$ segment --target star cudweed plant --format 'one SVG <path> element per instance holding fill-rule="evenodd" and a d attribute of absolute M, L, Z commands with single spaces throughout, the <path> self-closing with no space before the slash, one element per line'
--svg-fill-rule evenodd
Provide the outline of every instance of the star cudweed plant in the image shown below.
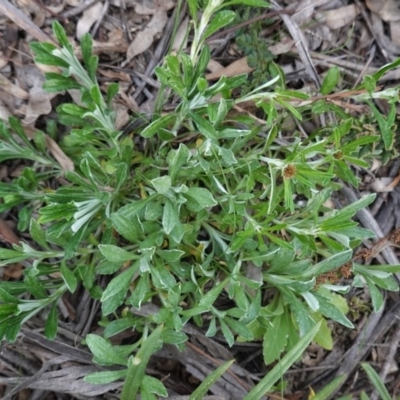
<path fill-rule="evenodd" d="M 353 166 L 367 168 L 370 155 L 379 150 L 393 151 L 393 116 L 382 117 L 369 99 L 388 94 L 374 91 L 378 76 L 367 77 L 362 87 L 366 95 L 356 98 L 372 107 L 369 124 L 376 124 L 383 134 L 361 135 L 358 121 L 331 103 L 285 87 L 284 73 L 271 61 L 271 80 L 242 97 L 237 97 L 248 76 L 222 77 L 216 82 L 208 82 L 204 75 L 211 56 L 205 40 L 236 17 L 229 8 L 238 3 L 253 6 L 269 6 L 262 0 L 233 1 L 209 0 L 201 13 L 196 0 L 188 1 L 194 32 L 190 51 L 167 56 L 155 73 L 163 88 L 159 103 L 178 98 L 174 111 L 153 116 L 151 122 L 131 138 L 116 129 L 112 101 L 119 87 L 111 83 L 103 94 L 96 79 L 97 57 L 92 54 L 92 38 L 87 34 L 81 40 L 82 62 L 78 59 L 61 26 L 56 22 L 52 25 L 60 47 L 47 43 L 32 43 L 36 63 L 58 67 L 58 72 L 47 73 L 44 89 L 53 92 L 75 89 L 80 92 L 80 104 L 68 103 L 58 106 L 58 123 L 67 127 L 67 134 L 60 139 L 60 147 L 73 162 L 75 169 L 65 172 L 42 144 L 43 131 L 29 141 L 18 119 L 0 123 L 0 160 L 26 159 L 24 171 L 10 183 L 0 183 L 1 211 L 17 209 L 27 222 L 19 226 L 21 231 L 28 230 L 31 238 L 0 252 L 1 266 L 19 262 L 25 267 L 22 281 L 0 282 L 0 337 L 13 342 L 23 323 L 40 312 L 46 312 L 45 335 L 53 339 L 57 332 L 57 301 L 65 294 L 83 287 L 102 306 L 97 319 L 104 329 L 102 335 L 88 334 L 85 340 L 97 363 L 106 366 L 118 365 L 125 368 L 90 374 L 86 379 L 97 384 L 125 378 L 122 399 L 129 399 L 137 393 L 148 399 L 168 395 L 163 383 L 145 373 L 149 357 L 168 342 L 181 348 L 188 339 L 182 328 L 191 321 L 209 336 L 221 335 L 230 347 L 237 341 L 263 340 L 265 363 L 281 359 L 279 374 L 274 368 L 248 395 L 248 399 L 260 398 L 298 358 L 312 339 L 329 350 L 333 343 L 327 321 L 333 320 L 351 329 L 345 295 L 352 285 L 368 285 L 375 311 L 383 305 L 380 289 L 399 290 L 392 276 L 400 266 L 362 266 L 354 262 L 353 250 L 372 233 L 358 226 L 351 218 L 375 199 L 371 194 L 341 209 L 328 208 L 328 200 L 343 184 L 358 185 Z M 334 122 L 305 137 L 298 133 L 285 136 L 284 122 L 290 119 L 300 123 L 304 117 L 329 112 Z M 113 346 L 109 339 L 127 329 L 136 331 L 136 342 L 127 346 Z M 242 103 L 251 102 L 265 112 L 265 122 L 237 111 Z M 336 70 L 328 74 L 321 88 L 322 95 L 335 89 L 339 76 Z M 229 365 L 222 365 L 197 393 L 203 393 L 227 369 Z M 145 316 L 137 312 L 146 304 L 155 302 L 160 306 L 155 313 Z M 385 65 L 384 72 L 398 64 Z M 391 106 L 398 99 L 392 93 Z"/>

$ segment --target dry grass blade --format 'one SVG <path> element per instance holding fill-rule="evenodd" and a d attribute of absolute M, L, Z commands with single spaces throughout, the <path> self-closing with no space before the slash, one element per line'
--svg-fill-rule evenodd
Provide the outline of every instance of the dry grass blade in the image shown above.
<path fill-rule="evenodd" d="M 33 37 L 39 41 L 47 42 L 55 44 L 53 40 L 38 27 L 24 14 L 7 0 L 0 0 L 0 12 L 8 17 L 12 21 L 16 24 L 23 30 L 27 32 Z"/>

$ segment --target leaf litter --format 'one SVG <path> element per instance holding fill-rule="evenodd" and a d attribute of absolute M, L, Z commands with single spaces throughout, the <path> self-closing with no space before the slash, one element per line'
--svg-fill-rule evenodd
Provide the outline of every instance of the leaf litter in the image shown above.
<path fill-rule="evenodd" d="M 32 136 L 36 128 L 40 130 L 55 104 L 61 104 L 65 95 L 50 95 L 41 89 L 43 66 L 34 65 L 26 43 L 35 40 L 53 42 L 49 24 L 54 17 L 65 23 L 71 43 L 78 49 L 79 39 L 97 24 L 93 51 L 100 56 L 101 74 L 105 87 L 112 81 L 119 81 L 121 89 L 115 105 L 120 128 L 128 123 L 131 110 L 151 110 L 159 88 L 154 84 L 154 68 L 163 58 L 168 48 L 171 22 L 176 3 L 169 0 L 150 1 L 115 0 L 103 2 L 68 0 L 50 4 L 28 0 L 16 2 L 17 6 L 3 0 L 0 4 L 0 19 L 7 22 L 0 31 L 4 43 L 0 55 L 0 118 L 6 119 L 11 115 L 22 118 Z M 326 70 L 334 66 L 338 67 L 348 84 L 376 71 L 383 65 L 400 55 L 399 9 L 397 0 L 335 1 L 322 0 L 290 1 L 271 1 L 276 14 L 272 19 L 281 35 L 261 34 L 268 48 L 287 75 L 289 84 L 301 83 L 310 92 L 316 92 Z M 82 308 L 80 295 L 64 301 L 75 312 L 64 315 L 76 315 L 72 321 L 62 322 L 56 342 L 49 341 L 35 331 L 43 327 L 43 321 L 39 318 L 28 326 L 17 344 L 3 344 L 0 354 L 2 369 L 0 376 L 0 390 L 4 399 L 24 389 L 34 398 L 43 390 L 69 394 L 70 398 L 116 398 L 116 390 L 121 384 L 91 385 L 81 378 L 90 371 L 98 370 L 88 353 L 79 349 L 77 335 L 93 331 L 97 304 L 90 301 Z M 353 374 L 361 357 L 373 357 L 378 348 L 380 353 L 374 360 L 388 375 L 397 372 L 395 355 L 372 345 L 391 343 L 394 322 L 400 311 L 400 302 L 397 294 L 386 301 L 386 308 L 376 315 L 362 312 L 354 317 L 357 325 L 356 335 L 352 336 L 338 327 L 334 327 L 335 347 L 332 353 L 311 345 L 300 364 L 288 372 L 287 384 L 291 392 L 286 398 L 293 400 L 306 396 L 310 385 L 315 391 L 339 373 Z M 187 324 L 185 332 L 191 336 L 191 342 L 183 353 L 173 348 L 156 355 L 149 368 L 159 374 L 170 374 L 171 394 L 180 399 L 223 361 L 235 356 L 239 363 L 230 377 L 224 375 L 224 383 L 212 388 L 212 393 L 220 398 L 240 399 L 248 388 L 247 378 L 258 379 L 257 373 L 264 370 L 261 360 L 262 345 L 237 343 L 234 347 L 235 354 L 197 328 Z M 365 216 L 359 216 L 361 223 L 382 239 L 376 244 L 365 241 L 366 251 L 385 263 L 399 262 L 391 245 L 398 246 L 395 235 L 400 226 L 400 162 L 396 161 L 367 171 L 360 169 L 359 176 L 363 181 L 362 191 L 378 193 L 377 200 Z M 215 52 L 209 66 L 209 80 L 253 72 L 257 67 L 250 66 L 248 59 L 238 49 L 227 31 L 222 51 L 217 55 L 217 39 L 208 43 Z M 46 136 L 47 148 L 64 171 L 71 171 L 74 166 L 56 142 L 62 138 L 62 133 L 54 138 Z M 6 246 L 20 242 L 10 223 L 19 216 L 3 215 L 0 221 L 0 241 Z M 189 18 L 183 13 L 179 18 L 179 29 L 172 46 L 174 50 L 187 47 Z M 334 202 L 344 205 L 360 194 L 349 188 Z M 382 83 L 400 78 L 399 70 L 394 70 L 382 78 Z M 23 271 L 17 264 L 14 274 L 6 279 L 18 279 Z M 342 394 L 352 390 L 351 385 L 343 383 Z M 352 106 L 346 98 L 339 106 L 345 108 Z M 6 171 L 18 171 L 18 165 L 12 164 Z M 386 108 L 385 101 L 378 102 L 378 107 Z M 114 340 L 122 342 L 124 338 L 122 334 Z M 154 312 L 143 307 L 141 313 Z M 164 369 L 172 362 L 173 368 Z M 104 13 L 106 2 L 109 12 Z"/>

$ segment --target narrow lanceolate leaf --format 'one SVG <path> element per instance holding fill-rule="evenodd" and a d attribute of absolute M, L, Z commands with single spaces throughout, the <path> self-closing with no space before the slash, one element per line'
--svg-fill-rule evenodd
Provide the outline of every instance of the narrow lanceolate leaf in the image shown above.
<path fill-rule="evenodd" d="M 104 315 L 108 315 L 124 302 L 125 298 L 127 292 L 133 276 L 139 265 L 138 262 L 131 267 L 126 270 L 119 275 L 112 279 L 108 285 L 101 298 L 101 302 L 103 303 L 102 308 Z"/>
<path fill-rule="evenodd" d="M 336 86 L 339 80 L 340 76 L 340 72 L 338 67 L 334 66 L 335 67 L 330 68 L 324 79 L 320 90 L 321 94 L 326 95 L 330 93 Z"/>
<path fill-rule="evenodd" d="M 216 14 L 215 16 L 205 31 L 204 35 L 204 39 L 208 38 L 210 36 L 217 31 L 231 22 L 232 22 L 236 15 L 233 11 L 224 10 Z"/>
<path fill-rule="evenodd" d="M 83 378 L 84 381 L 89 383 L 96 384 L 105 384 L 110 383 L 125 377 L 127 372 L 126 368 L 125 370 L 110 371 L 106 371 L 96 372 L 88 375 Z"/>
<path fill-rule="evenodd" d="M 94 356 L 94 362 L 101 365 L 114 365 L 112 364 L 126 365 L 126 359 L 116 352 L 112 344 L 105 339 L 100 336 L 92 334 L 88 334 L 86 337 L 86 341 L 89 348 Z"/>
<path fill-rule="evenodd" d="M 99 249 L 102 254 L 108 261 L 115 262 L 120 262 L 122 263 L 129 260 L 137 259 L 138 257 L 137 255 L 131 252 L 125 250 L 119 247 L 112 245 L 99 245 Z"/>
<path fill-rule="evenodd" d="M 162 222 L 163 227 L 166 234 L 170 234 L 173 229 L 180 224 L 179 217 L 179 212 L 177 208 L 177 205 L 173 204 L 169 199 L 166 199 L 166 202 L 165 202 L 163 215 Z"/>
<path fill-rule="evenodd" d="M 155 329 L 151 335 L 145 340 L 143 342 L 140 348 L 135 356 L 130 358 L 128 362 L 128 371 L 123 389 L 121 395 L 121 400 L 128 400 L 135 399 L 145 374 L 146 367 L 151 356 L 157 349 L 161 343 L 160 339 L 163 326 L 161 325 Z"/>
<path fill-rule="evenodd" d="M 393 398 L 392 397 L 387 390 L 382 380 L 376 372 L 370 365 L 366 363 L 362 363 L 361 365 L 364 370 L 367 374 L 369 379 L 379 394 L 381 399 L 384 400 L 390 400 Z"/>
<path fill-rule="evenodd" d="M 175 121 L 176 117 L 174 114 L 169 114 L 167 115 L 162 117 L 154 121 L 149 125 L 141 132 L 141 136 L 145 138 L 148 138 L 154 136 L 161 128 L 168 129 L 171 124 Z"/>
<path fill-rule="evenodd" d="M 189 400 L 202 400 L 207 393 L 210 388 L 226 371 L 229 367 L 233 364 L 234 360 L 231 360 L 226 362 L 221 365 L 213 372 L 204 379 L 200 386 L 193 392 L 189 398 Z"/>
<path fill-rule="evenodd" d="M 298 342 L 257 385 L 245 396 L 243 400 L 257 400 L 262 398 L 272 387 L 278 380 L 282 378 L 285 372 L 299 359 L 314 337 L 317 333 L 320 327 L 320 323 L 318 323 L 307 332 Z"/>
<path fill-rule="evenodd" d="M 78 282 L 73 271 L 71 271 L 65 263 L 61 263 L 61 271 L 62 277 L 68 288 L 71 293 L 75 291 Z"/>
<path fill-rule="evenodd" d="M 51 307 L 50 312 L 47 318 L 45 326 L 45 331 L 44 331 L 46 338 L 52 340 L 56 337 L 58 326 L 58 317 L 57 306 L 57 302 L 54 302 Z"/>

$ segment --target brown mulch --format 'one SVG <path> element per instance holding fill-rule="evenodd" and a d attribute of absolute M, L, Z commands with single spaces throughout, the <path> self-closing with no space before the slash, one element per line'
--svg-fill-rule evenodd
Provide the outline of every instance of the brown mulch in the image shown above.
<path fill-rule="evenodd" d="M 121 89 L 115 104 L 120 130 L 125 127 L 133 113 L 152 114 L 159 87 L 153 69 L 161 63 L 169 48 L 176 49 L 187 47 L 186 30 L 190 22 L 185 7 L 179 11 L 174 0 L 13 0 L 0 0 L 0 118 L 5 119 L 12 115 L 21 119 L 28 130 L 43 123 L 64 96 L 42 93 L 43 73 L 33 61 L 29 46 L 31 40 L 52 41 L 51 23 L 55 18 L 63 25 L 73 44 L 79 47 L 79 38 L 88 31 L 95 39 L 94 50 L 100 57 L 98 79 L 105 88 L 110 81 L 119 82 Z M 256 20 L 269 17 L 273 21 L 261 34 L 277 62 L 286 73 L 289 85 L 316 93 L 327 69 L 333 66 L 339 67 L 343 78 L 342 87 L 353 88 L 367 75 L 400 56 L 400 4 L 394 0 L 273 0 L 271 8 L 242 23 L 241 28 Z M 60 329 L 55 341 L 48 341 L 43 334 L 43 319 L 35 318 L 27 323 L 15 343 L 2 343 L 0 354 L 0 398 L 7 399 L 118 399 L 121 382 L 95 386 L 83 381 L 84 375 L 102 368 L 93 363 L 91 355 L 80 343 L 87 333 L 95 333 L 99 305 L 82 290 L 67 298 L 60 305 Z M 398 372 L 400 332 L 400 299 L 397 293 L 387 293 L 384 310 L 376 314 L 370 311 L 368 293 L 353 290 L 351 317 L 356 327 L 354 332 L 332 323 L 335 345 L 330 353 L 312 344 L 301 360 L 286 373 L 285 400 L 307 399 L 311 391 L 317 392 L 338 375 L 348 374 L 348 378 L 338 390 L 336 396 L 347 394 L 358 396 L 361 390 L 371 391 L 371 386 L 359 365 L 361 361 L 368 361 L 380 374 L 391 394 L 400 396 L 400 376 Z M 183 352 L 167 346 L 153 357 L 147 371 L 162 380 L 170 393 L 170 399 L 185 399 L 203 379 L 224 361 L 234 358 L 238 361 L 214 387 L 208 399 L 242 399 L 254 383 L 259 381 L 268 371 L 262 360 L 262 345 L 258 343 L 238 343 L 229 349 L 221 338 L 207 338 L 202 330 L 189 324 L 183 330 L 191 337 Z M 386 166 L 376 165 L 369 172 L 360 189 L 344 188 L 337 201 L 342 206 L 357 199 L 365 192 L 377 192 L 377 199 L 370 209 L 361 211 L 357 216 L 362 226 L 375 232 L 377 238 L 389 242 L 369 261 L 387 264 L 399 264 L 397 249 L 390 245 L 391 234 L 400 228 L 400 160 L 394 160 Z M 254 71 L 234 43 L 235 29 L 230 28 L 216 34 L 209 42 L 212 52 L 208 79 Z M 0 243 L 7 245 L 20 242 L 14 231 L 16 216 L 4 214 L 0 220 Z M 399 81 L 400 70 L 394 70 L 384 76 L 380 84 L 391 87 Z M 1 267 L 0 279 L 19 279 L 22 270 Z M 18 173 L 18 168 L 0 164 L 0 178 L 4 181 Z M 117 345 L 130 339 L 125 333 L 112 338 Z M 175 40 L 171 42 L 175 18 L 179 21 Z M 142 315 L 154 311 L 147 304 L 141 310 Z M 372 240 L 363 244 L 368 249 L 375 249 Z M 282 399 L 280 394 L 269 394 L 269 399 Z M 49 142 L 50 151 L 57 151 L 57 145 Z M 386 104 L 377 104 L 383 111 Z"/>

